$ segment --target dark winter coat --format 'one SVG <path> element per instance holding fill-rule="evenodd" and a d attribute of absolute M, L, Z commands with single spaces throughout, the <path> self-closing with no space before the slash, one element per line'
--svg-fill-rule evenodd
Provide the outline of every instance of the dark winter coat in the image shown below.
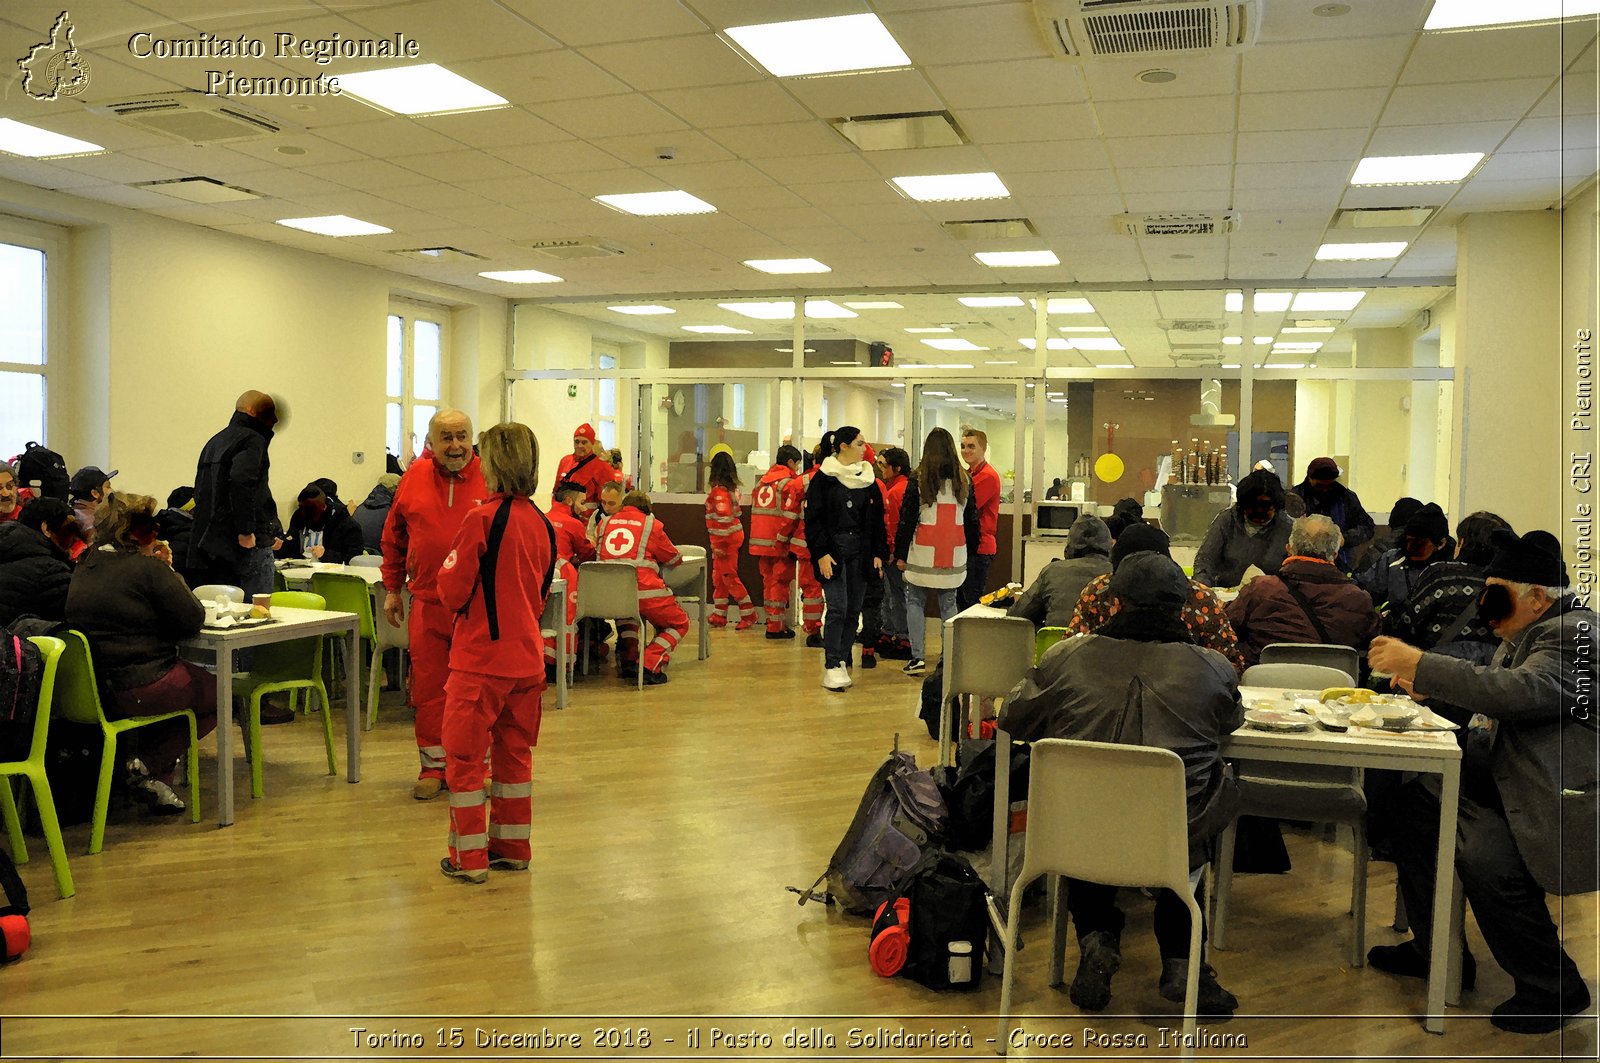
<path fill-rule="evenodd" d="M 374 487 L 367 497 L 356 509 L 352 518 L 361 529 L 363 546 L 374 552 L 380 552 L 383 528 L 394 498 L 394 490 L 380 483 Z"/>
<path fill-rule="evenodd" d="M 68 589 L 74 569 L 66 554 L 35 529 L 16 522 L 0 523 L 0 626 L 5 626 L 18 616 L 27 614 L 58 622 L 65 618 Z"/>
<path fill-rule="evenodd" d="M 205 618 L 204 608 L 181 578 L 162 559 L 137 553 L 99 548 L 86 551 L 73 573 L 66 605 L 66 621 L 88 638 L 98 676 L 119 691 L 146 686 L 161 677 L 177 663 L 177 643 L 198 633 Z"/>
<path fill-rule="evenodd" d="M 1036 626 L 1068 627 L 1084 587 L 1097 576 L 1111 572 L 1110 554 L 1111 538 L 1107 523 L 1094 516 L 1086 514 L 1076 520 L 1069 531 L 1064 558 L 1052 560 L 1008 611 L 1009 616 L 1026 618 Z"/>
<path fill-rule="evenodd" d="M 836 564 L 852 559 L 864 570 L 871 570 L 874 557 L 887 563 L 889 556 L 882 494 L 873 482 L 858 488 L 848 487 L 834 476 L 827 473 L 824 468 L 813 475 L 807 489 L 805 508 L 805 535 L 812 565 L 821 580 L 821 573 L 816 561 L 825 556 L 831 556 Z"/>
<path fill-rule="evenodd" d="M 1489 663 L 1502 640 L 1477 615 L 1477 600 L 1485 587 L 1484 567 L 1455 561 L 1427 565 L 1402 608 L 1390 614 L 1388 627 L 1395 636 L 1422 649 L 1483 664 Z M 1463 626 L 1456 623 L 1464 616 L 1468 619 Z M 1453 632 L 1453 637 L 1444 642 L 1443 637 Z"/>
<path fill-rule="evenodd" d="M 190 568 L 235 566 L 245 553 L 236 540 L 242 535 L 255 534 L 258 546 L 269 546 L 280 525 L 268 480 L 269 466 L 268 450 L 273 433 L 267 425 L 243 411 L 236 411 L 226 428 L 211 438 L 202 450 L 196 473 L 194 523 L 190 552 Z"/>
<path fill-rule="evenodd" d="M 194 521 L 194 517 L 191 511 L 168 507 L 157 514 L 160 537 L 169 544 L 172 555 L 172 566 L 179 574 L 188 571 Z"/>
<path fill-rule="evenodd" d="M 1195 556 L 1193 577 L 1210 587 L 1230 587 L 1238 585 L 1246 569 L 1253 564 L 1267 574 L 1277 573 L 1286 556 L 1288 538 L 1293 522 L 1282 509 L 1260 535 L 1252 536 L 1246 529 L 1246 522 L 1239 506 L 1235 505 L 1216 516 Z"/>
<path fill-rule="evenodd" d="M 1260 576 L 1244 586 L 1237 598 L 1225 607 L 1249 666 L 1258 663 L 1262 648 L 1273 643 L 1325 643 L 1349 646 L 1364 654 L 1372 639 L 1380 633 L 1380 621 L 1367 593 L 1332 565 L 1300 556 L 1286 560 L 1277 576 Z M 1325 638 L 1290 591 L 1288 584 L 1292 584 L 1305 598 L 1326 632 Z"/>
<path fill-rule="evenodd" d="M 284 558 L 299 558 L 309 556 L 303 549 L 302 536 L 307 530 L 321 530 L 324 555 L 318 560 L 332 564 L 343 564 L 364 551 L 362 530 L 340 499 L 330 496 L 319 529 L 312 524 L 304 511 L 296 508 L 278 556 Z"/>
<path fill-rule="evenodd" d="M 1361 504 L 1359 497 L 1342 483 L 1334 481 L 1327 495 L 1319 495 L 1311 486 L 1309 480 L 1304 480 L 1291 489 L 1305 502 L 1307 515 L 1327 515 L 1338 525 L 1344 537 L 1343 546 L 1335 562 L 1342 571 L 1348 572 L 1351 568 L 1351 556 L 1357 547 L 1372 540 L 1376 533 L 1375 523 Z"/>
<path fill-rule="evenodd" d="M 1403 545 L 1383 552 L 1373 565 L 1363 568 L 1356 580 L 1368 592 L 1373 603 L 1394 613 L 1404 605 L 1429 569 L 1445 560 L 1448 554 L 1438 553 L 1425 562 L 1414 562 L 1406 559 Z"/>

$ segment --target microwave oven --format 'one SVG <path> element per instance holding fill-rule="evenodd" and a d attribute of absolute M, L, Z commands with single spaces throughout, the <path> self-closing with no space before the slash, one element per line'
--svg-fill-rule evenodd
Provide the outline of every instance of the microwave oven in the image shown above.
<path fill-rule="evenodd" d="M 1040 501 L 1035 504 L 1033 534 L 1041 535 L 1067 536 L 1072 525 L 1086 508 L 1088 503 L 1056 501 Z"/>

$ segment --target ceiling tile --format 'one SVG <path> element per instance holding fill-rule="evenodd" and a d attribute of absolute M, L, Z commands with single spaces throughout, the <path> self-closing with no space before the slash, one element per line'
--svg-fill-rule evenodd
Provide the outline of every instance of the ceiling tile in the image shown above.
<path fill-rule="evenodd" d="M 686 128 L 685 123 L 642 95 L 626 95 L 584 100 L 564 100 L 540 104 L 532 108 L 542 117 L 578 137 L 586 139 L 644 133 L 669 132 Z"/>
<path fill-rule="evenodd" d="M 1505 152 L 1560 150 L 1592 150 L 1597 144 L 1597 123 L 1592 116 L 1570 115 L 1566 117 L 1528 118 L 1518 124 L 1513 132 L 1501 143 L 1499 150 Z"/>
<path fill-rule="evenodd" d="M 1363 151 L 1370 133 L 1367 126 L 1349 129 L 1297 130 L 1240 133 L 1237 139 L 1237 158 L 1239 163 L 1275 163 L 1356 159 L 1367 153 Z"/>
<path fill-rule="evenodd" d="M 1158 102 L 1178 101 L 1183 98 L 1234 94 L 1238 83 L 1236 60 L 1213 57 L 1185 57 L 1178 54 L 1135 59 L 1099 59 L 1081 64 L 1081 71 L 1089 96 L 1098 101 L 1120 100 Z M 1149 84 L 1139 80 L 1137 75 L 1156 66 L 1177 75 L 1176 80 L 1167 83 Z"/>
<path fill-rule="evenodd" d="M 1379 3 L 1354 3 L 1341 16 L 1324 18 L 1315 14 L 1316 6 L 1308 4 L 1271 5 L 1262 27 L 1262 43 L 1292 40 L 1369 38 L 1412 33 L 1419 31 L 1434 0 L 1383 0 Z"/>
<path fill-rule="evenodd" d="M 1178 159 L 1185 165 L 1224 165 L 1232 162 L 1233 138 L 1226 134 L 1201 134 L 1118 138 L 1105 141 L 1116 167 L 1150 167 L 1171 165 Z"/>
<path fill-rule="evenodd" d="M 947 6 L 936 11 L 887 13 L 883 20 L 896 40 L 915 64 L 955 63 L 994 60 L 1032 59 L 1050 55 L 1034 16 L 1032 4 L 1012 2 L 972 7 Z"/>
<path fill-rule="evenodd" d="M 1162 101 L 1128 101 L 1095 103 L 1094 107 L 1103 135 L 1112 138 L 1131 136 L 1156 136 L 1182 134 L 1232 133 L 1235 120 L 1235 99 L 1230 96 L 1208 96 Z"/>
<path fill-rule="evenodd" d="M 1554 79 L 1578 52 L 1580 41 L 1593 39 L 1593 28 L 1585 32 L 1581 21 L 1518 27 L 1504 27 L 1482 32 L 1425 33 L 1420 37 L 1399 81 L 1405 85 L 1517 78 L 1541 73 Z"/>
<path fill-rule="evenodd" d="M 866 152 L 862 157 L 878 173 L 886 177 L 981 172 L 989 172 L 992 167 L 980 148 L 968 146 Z"/>
<path fill-rule="evenodd" d="M 605 17 L 596 17 L 595 9 L 563 0 L 500 0 L 505 6 L 529 19 L 552 36 L 570 46 L 579 47 L 587 45 L 697 33 L 706 28 L 705 23 L 675 0 L 608 0 Z"/>
<path fill-rule="evenodd" d="M 805 108 L 795 101 L 784 87 L 773 81 L 727 86 L 661 90 L 650 94 L 654 100 L 695 128 L 705 129 L 726 126 L 803 121 L 810 117 Z"/>
<path fill-rule="evenodd" d="M 531 173 L 547 174 L 626 167 L 627 163 L 585 142 L 570 140 L 569 141 L 490 149 L 486 154 L 512 164 Z"/>
<path fill-rule="evenodd" d="M 1241 164 L 1235 168 L 1235 187 L 1240 189 L 1259 188 L 1331 189 L 1343 190 L 1354 168 L 1350 161 L 1323 162 Z"/>
<path fill-rule="evenodd" d="M 1086 139 L 1055 142 L 1043 139 L 1035 143 L 993 144 L 985 146 L 985 153 L 1000 174 L 1066 171 L 1110 169 L 1110 158 L 1103 143 L 1098 140 Z"/>
<path fill-rule="evenodd" d="M 1075 66 L 1052 58 L 999 62 L 932 66 L 925 71 L 950 107 L 987 107 L 1080 102 L 1086 98 Z"/>
<path fill-rule="evenodd" d="M 606 69 L 612 71 L 636 89 L 644 91 L 760 81 L 765 76 L 715 34 L 703 33 L 691 36 L 591 46 L 582 49 L 582 55 Z"/>
<path fill-rule="evenodd" d="M 363 159 L 344 162 L 312 165 L 300 167 L 300 172 L 351 189 L 387 189 L 429 183 L 432 177 L 412 169 L 403 168 L 379 159 Z"/>
<path fill-rule="evenodd" d="M 1117 171 L 1117 182 L 1125 193 L 1136 193 L 1231 190 L 1233 186 L 1233 168 L 1225 165 L 1213 165 L 1182 168 L 1165 167 L 1147 168 L 1124 168 Z"/>
<path fill-rule="evenodd" d="M 824 155 L 805 155 L 753 160 L 756 167 L 778 181 L 792 186 L 804 196 L 806 184 L 818 181 L 870 180 L 882 184 L 881 176 L 856 154 L 828 154 Z"/>
<path fill-rule="evenodd" d="M 574 52 L 559 51 L 536 55 L 535 61 L 522 57 L 491 59 L 457 64 L 454 71 L 516 104 L 536 104 L 560 100 L 575 100 L 626 93 L 628 86 L 589 60 Z"/>
<path fill-rule="evenodd" d="M 729 150 L 737 157 L 752 160 L 789 156 L 799 153 L 811 155 L 851 153 L 856 151 L 850 143 L 831 129 L 813 121 L 807 122 L 727 127 L 709 131 L 708 135 Z"/>
<path fill-rule="evenodd" d="M 1032 106 L 963 109 L 958 120 L 963 130 L 976 140 L 986 145 L 1025 143 L 1047 144 L 1054 141 L 1093 138 L 1096 134 L 1093 112 L 1088 104 L 1051 104 Z"/>
<path fill-rule="evenodd" d="M 1555 79 L 1553 74 L 1550 78 L 1542 77 L 1456 83 L 1449 85 L 1410 85 L 1397 88 L 1383 114 L 1385 125 L 1410 125 L 1481 121 L 1495 119 L 1520 119 L 1549 88 Z"/>
<path fill-rule="evenodd" d="M 1241 86 L 1246 93 L 1330 90 L 1370 87 L 1389 88 L 1398 79 L 1413 39 L 1410 34 L 1390 37 L 1310 40 L 1261 44 L 1241 55 Z"/>
<path fill-rule="evenodd" d="M 1304 92 L 1284 91 L 1247 93 L 1240 100 L 1239 127 L 1240 131 L 1334 129 L 1372 126 L 1384 107 L 1387 91 L 1382 89 L 1353 89 L 1349 90 Z"/>
<path fill-rule="evenodd" d="M 432 0 L 432 2 L 382 5 L 347 10 L 351 19 L 380 35 L 404 33 L 418 41 L 422 51 L 422 61 L 442 64 L 452 69 L 460 61 L 507 55 L 528 56 L 524 61 L 535 67 L 540 63 L 536 53 L 561 48 L 561 43 L 541 32 L 526 19 L 500 5 L 474 5 L 471 16 L 464 19 L 460 0 Z"/>
<path fill-rule="evenodd" d="M 825 118 L 852 117 L 942 110 L 945 105 L 922 72 L 912 69 L 899 69 L 840 76 L 785 79 L 784 86 L 799 102 L 816 114 Z"/>
<path fill-rule="evenodd" d="M 487 111 L 465 113 L 424 120 L 459 143 L 477 149 L 529 144 L 567 139 L 569 135 L 518 106 Z M 432 150 L 448 150 L 442 146 Z"/>
<path fill-rule="evenodd" d="M 326 127 L 320 135 L 364 155 L 391 157 L 398 155 L 455 150 L 460 150 L 460 143 L 416 120 L 398 117 L 387 117 L 379 120 Z"/>
<path fill-rule="evenodd" d="M 1477 151 L 1487 153 L 1494 151 L 1516 123 L 1509 119 L 1496 122 L 1449 123 L 1422 125 L 1383 125 L 1376 129 L 1364 154 L 1370 156 L 1460 153 Z"/>
<path fill-rule="evenodd" d="M 1083 170 L 1064 175 L 1049 173 L 1019 173 L 1010 175 L 1008 184 L 1013 194 L 1025 204 L 1031 204 L 1035 197 L 1051 197 L 1069 192 L 1076 195 L 1111 195 L 1120 192 L 1115 176 L 1111 172 L 1103 170 Z"/>

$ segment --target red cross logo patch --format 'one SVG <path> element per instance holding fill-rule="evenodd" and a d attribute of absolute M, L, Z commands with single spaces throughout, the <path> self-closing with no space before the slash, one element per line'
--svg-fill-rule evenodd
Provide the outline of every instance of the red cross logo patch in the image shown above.
<path fill-rule="evenodd" d="M 637 546 L 637 538 L 632 529 L 624 526 L 619 526 L 610 531 L 604 539 L 609 556 L 626 558 L 632 556 Z"/>
<path fill-rule="evenodd" d="M 763 483 L 758 486 L 755 496 L 755 501 L 760 507 L 769 509 L 774 507 L 776 500 L 776 491 L 771 483 Z"/>

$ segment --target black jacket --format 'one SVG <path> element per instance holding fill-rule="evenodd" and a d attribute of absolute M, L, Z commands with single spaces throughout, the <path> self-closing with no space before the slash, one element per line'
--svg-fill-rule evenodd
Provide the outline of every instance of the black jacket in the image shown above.
<path fill-rule="evenodd" d="M 807 491 L 805 514 L 805 536 L 813 567 L 822 579 L 817 563 L 823 556 L 831 556 L 836 563 L 845 560 L 843 540 L 852 529 L 857 535 L 857 560 L 861 567 L 870 571 L 873 557 L 887 562 L 889 553 L 882 494 L 874 482 L 859 488 L 848 488 L 835 477 L 820 469 L 811 478 Z"/>
<path fill-rule="evenodd" d="M 73 574 L 67 600 L 67 623 L 84 633 L 90 643 L 98 676 L 119 691 L 145 686 L 162 677 L 177 661 L 177 643 L 200 632 L 205 610 L 181 578 L 166 563 L 156 558 L 136 553 L 96 548 L 85 552 Z"/>
<path fill-rule="evenodd" d="M 363 529 L 349 513 L 343 502 L 331 496 L 321 524 L 324 553 L 320 560 L 327 563 L 344 563 L 363 552 Z M 303 549 L 301 535 L 308 530 L 316 530 L 302 510 L 297 509 L 292 517 L 280 551 L 277 556 L 284 558 L 298 558 L 307 556 Z"/>
<path fill-rule="evenodd" d="M 0 523 L 0 626 L 7 625 L 18 616 L 26 614 L 57 621 L 64 620 L 68 587 L 72 576 L 73 566 L 66 555 L 37 530 L 14 521 Z"/>
<path fill-rule="evenodd" d="M 172 552 L 172 565 L 175 571 L 181 574 L 187 571 L 194 523 L 193 512 L 174 508 L 168 508 L 160 511 L 157 515 L 161 538 L 167 542 Z"/>
<path fill-rule="evenodd" d="M 394 490 L 380 483 L 374 487 L 367 497 L 356 509 L 352 518 L 361 529 L 363 546 L 374 552 L 381 552 L 381 541 L 384 525 L 394 498 Z"/>
<path fill-rule="evenodd" d="M 1305 502 L 1307 514 L 1328 516 L 1339 526 L 1344 538 L 1343 545 L 1335 563 L 1342 571 L 1349 572 L 1351 568 L 1351 557 L 1359 546 L 1373 539 L 1375 535 L 1375 523 L 1362 505 L 1357 494 L 1336 480 L 1327 495 L 1319 495 L 1311 486 L 1309 480 L 1304 480 L 1291 489 Z"/>
<path fill-rule="evenodd" d="M 241 410 L 235 412 L 227 427 L 210 439 L 203 449 L 196 472 L 194 522 L 189 561 L 190 567 L 233 565 L 245 554 L 236 541 L 240 535 L 256 534 L 259 546 L 270 546 L 279 523 L 268 480 L 269 468 L 268 450 L 273 433 L 269 427 Z"/>

